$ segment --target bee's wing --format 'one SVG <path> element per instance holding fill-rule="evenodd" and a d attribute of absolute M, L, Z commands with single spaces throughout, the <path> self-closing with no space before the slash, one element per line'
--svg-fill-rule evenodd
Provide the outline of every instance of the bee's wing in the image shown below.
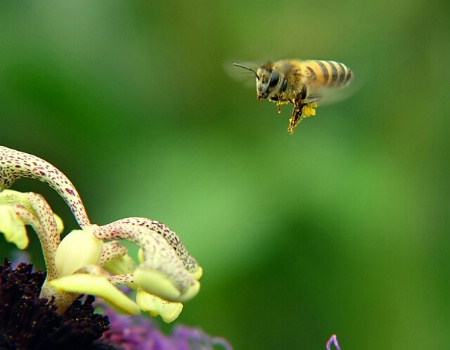
<path fill-rule="evenodd" d="M 324 87 L 312 89 L 311 90 L 305 102 L 312 102 L 316 101 L 320 105 L 327 105 L 339 102 L 346 99 L 354 94 L 358 90 L 352 84 L 342 87 Z"/>
<path fill-rule="evenodd" d="M 313 94 L 309 94 L 307 98 L 306 97 L 305 102 L 309 103 L 318 101 L 322 99 L 323 97 L 323 95 L 316 93 L 311 93 Z"/>

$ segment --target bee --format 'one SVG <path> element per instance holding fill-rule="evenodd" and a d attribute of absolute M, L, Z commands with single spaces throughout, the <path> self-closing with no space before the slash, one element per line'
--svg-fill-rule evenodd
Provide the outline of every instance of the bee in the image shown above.
<path fill-rule="evenodd" d="M 315 115 L 315 110 L 317 103 L 323 96 L 325 90 L 344 87 L 352 80 L 352 72 L 348 67 L 341 63 L 333 61 L 319 60 L 281 60 L 274 62 L 261 65 L 257 70 L 251 68 L 240 64 L 234 63 L 235 66 L 248 70 L 254 73 L 256 77 L 257 100 L 267 99 L 272 102 L 276 103 L 279 114 L 282 105 L 292 103 L 294 106 L 289 123 L 288 132 L 292 134 L 295 128 L 303 118 Z"/>

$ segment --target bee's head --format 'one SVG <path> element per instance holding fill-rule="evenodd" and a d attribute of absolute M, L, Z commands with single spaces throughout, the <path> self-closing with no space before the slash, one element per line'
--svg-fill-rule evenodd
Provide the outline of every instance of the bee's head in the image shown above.
<path fill-rule="evenodd" d="M 279 82 L 280 77 L 277 70 L 273 70 L 270 64 L 263 65 L 255 71 L 254 69 L 238 64 L 234 63 L 235 66 L 243 68 L 248 70 L 254 73 L 256 78 L 256 83 L 257 97 L 259 100 L 268 98 L 271 92 L 275 90 Z"/>
<path fill-rule="evenodd" d="M 263 99 L 268 98 L 271 93 L 276 89 L 279 82 L 280 76 L 278 70 L 273 70 L 270 65 L 263 65 L 255 72 L 257 80 L 256 83 L 257 96 L 259 100 Z"/>

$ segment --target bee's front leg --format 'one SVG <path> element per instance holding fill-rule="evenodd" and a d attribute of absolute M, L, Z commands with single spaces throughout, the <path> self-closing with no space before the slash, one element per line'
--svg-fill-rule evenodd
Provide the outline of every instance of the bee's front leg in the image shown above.
<path fill-rule="evenodd" d="M 270 101 L 275 103 L 277 107 L 277 112 L 280 113 L 281 113 L 281 105 L 286 104 L 286 103 L 281 97 L 281 96 L 276 95 L 269 98 Z"/>
<path fill-rule="evenodd" d="M 281 105 L 283 104 L 279 99 L 276 103 L 277 107 L 277 112 L 280 113 L 281 113 Z"/>

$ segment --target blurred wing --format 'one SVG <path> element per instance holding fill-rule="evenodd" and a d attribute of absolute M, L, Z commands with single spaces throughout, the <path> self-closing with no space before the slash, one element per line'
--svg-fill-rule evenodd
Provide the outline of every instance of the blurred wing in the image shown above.
<path fill-rule="evenodd" d="M 346 99 L 355 94 L 358 89 L 362 86 L 349 83 L 349 85 L 342 87 L 337 88 L 335 87 L 323 87 L 319 88 L 311 89 L 306 102 L 312 102 L 317 101 L 320 106 L 327 105 L 339 102 Z"/>
<path fill-rule="evenodd" d="M 316 94 L 314 94 L 316 93 L 310 94 L 309 93 L 308 98 L 305 99 L 305 102 L 309 103 L 318 101 L 322 99 L 324 97 L 320 94 Z"/>

